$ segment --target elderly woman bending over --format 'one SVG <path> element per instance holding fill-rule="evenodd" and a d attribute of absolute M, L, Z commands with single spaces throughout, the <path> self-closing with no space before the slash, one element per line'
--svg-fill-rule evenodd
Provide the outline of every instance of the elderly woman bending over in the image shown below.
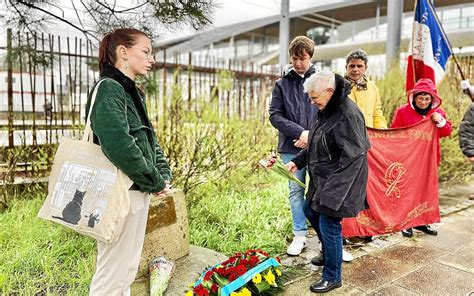
<path fill-rule="evenodd" d="M 312 263 L 323 266 L 322 278 L 310 286 L 311 291 L 317 293 L 324 293 L 342 286 L 341 270 L 342 266 L 342 234 L 341 219 L 347 217 L 355 217 L 361 211 L 368 208 L 366 197 L 366 188 L 368 176 L 368 159 L 367 152 L 370 147 L 363 115 L 355 103 L 347 97 L 352 86 L 342 76 L 330 72 L 321 72 L 313 75 L 304 82 L 304 90 L 309 94 L 312 104 L 319 108 L 318 115 L 309 130 L 308 146 L 297 155 L 292 161 L 287 164 L 288 169 L 293 172 L 307 165 L 310 178 L 304 211 L 306 216 L 316 231 L 319 239 L 322 244 L 322 255 L 313 258 Z"/>

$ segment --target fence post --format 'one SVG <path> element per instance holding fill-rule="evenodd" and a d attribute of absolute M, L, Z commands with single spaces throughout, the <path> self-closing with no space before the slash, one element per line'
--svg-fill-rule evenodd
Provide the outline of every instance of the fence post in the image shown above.
<path fill-rule="evenodd" d="M 8 129 L 9 147 L 12 148 L 14 147 L 14 140 L 13 119 L 14 121 L 13 114 L 13 79 L 12 74 L 13 70 L 12 41 L 12 31 L 11 28 L 7 29 L 7 59 L 8 67 L 7 72 L 8 104 Z"/>
<path fill-rule="evenodd" d="M 192 76 L 193 68 L 192 70 L 193 65 L 192 64 L 192 54 L 190 51 L 188 54 L 188 111 L 191 111 L 192 109 Z"/>

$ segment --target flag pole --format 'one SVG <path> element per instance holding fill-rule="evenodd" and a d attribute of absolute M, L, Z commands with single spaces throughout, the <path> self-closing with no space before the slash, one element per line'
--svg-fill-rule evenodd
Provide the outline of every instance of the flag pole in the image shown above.
<path fill-rule="evenodd" d="M 412 78 L 413 76 L 412 83 L 412 87 L 416 82 L 417 81 L 416 77 L 415 60 L 413 56 L 413 49 L 411 49 L 412 51 L 412 60 L 411 62 L 412 66 L 412 71 L 413 73 Z M 414 40 L 415 34 L 415 30 L 413 25 L 412 28 L 412 35 L 411 44 L 413 48 L 413 43 L 415 39 Z M 414 14 L 416 14 L 416 9 L 418 2 L 419 1 L 415 0 L 414 3 Z M 414 15 L 413 23 L 415 20 L 416 15 Z M 407 89 L 407 86 L 406 87 Z"/>
<path fill-rule="evenodd" d="M 462 80 L 466 80 L 466 79 L 462 70 L 457 59 L 449 40 L 447 37 L 447 36 L 435 11 L 434 12 L 434 8 L 432 5 L 431 1 L 428 1 L 429 4 L 431 9 L 433 10 L 433 14 L 435 15 L 436 20 L 438 23 L 444 38 L 448 44 L 450 48 L 452 55 L 453 58 L 457 68 L 461 76 Z M 464 92 L 470 97 L 471 101 L 473 101 L 474 103 L 474 98 L 468 90 L 467 92 Z"/>

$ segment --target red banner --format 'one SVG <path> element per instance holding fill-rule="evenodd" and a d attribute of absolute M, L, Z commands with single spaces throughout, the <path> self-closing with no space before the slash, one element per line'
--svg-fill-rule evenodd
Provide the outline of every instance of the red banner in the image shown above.
<path fill-rule="evenodd" d="M 360 212 L 358 216 L 354 218 L 343 219 L 343 237 L 377 235 L 399 231 L 411 227 L 440 222 L 438 190 L 437 161 L 437 146 L 439 141 L 436 127 L 428 117 L 417 124 L 409 127 L 384 130 L 368 129 L 371 146 L 368 156 L 369 160 L 369 175 L 367 189 L 368 201 L 370 209 Z"/>

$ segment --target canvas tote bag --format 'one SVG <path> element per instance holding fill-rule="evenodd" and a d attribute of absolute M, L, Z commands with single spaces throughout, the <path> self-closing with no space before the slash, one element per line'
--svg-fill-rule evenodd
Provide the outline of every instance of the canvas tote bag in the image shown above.
<path fill-rule="evenodd" d="M 56 152 L 49 180 L 47 197 L 39 212 L 38 217 L 64 225 L 82 234 L 89 236 L 106 243 L 112 243 L 117 240 L 123 228 L 124 221 L 130 209 L 130 202 L 128 190 L 133 183 L 125 174 L 111 163 L 102 152 L 100 146 L 93 143 L 93 135 L 90 125 L 90 115 L 97 93 L 98 88 L 103 79 L 97 83 L 92 96 L 90 108 L 82 140 L 75 140 L 63 137 Z"/>

